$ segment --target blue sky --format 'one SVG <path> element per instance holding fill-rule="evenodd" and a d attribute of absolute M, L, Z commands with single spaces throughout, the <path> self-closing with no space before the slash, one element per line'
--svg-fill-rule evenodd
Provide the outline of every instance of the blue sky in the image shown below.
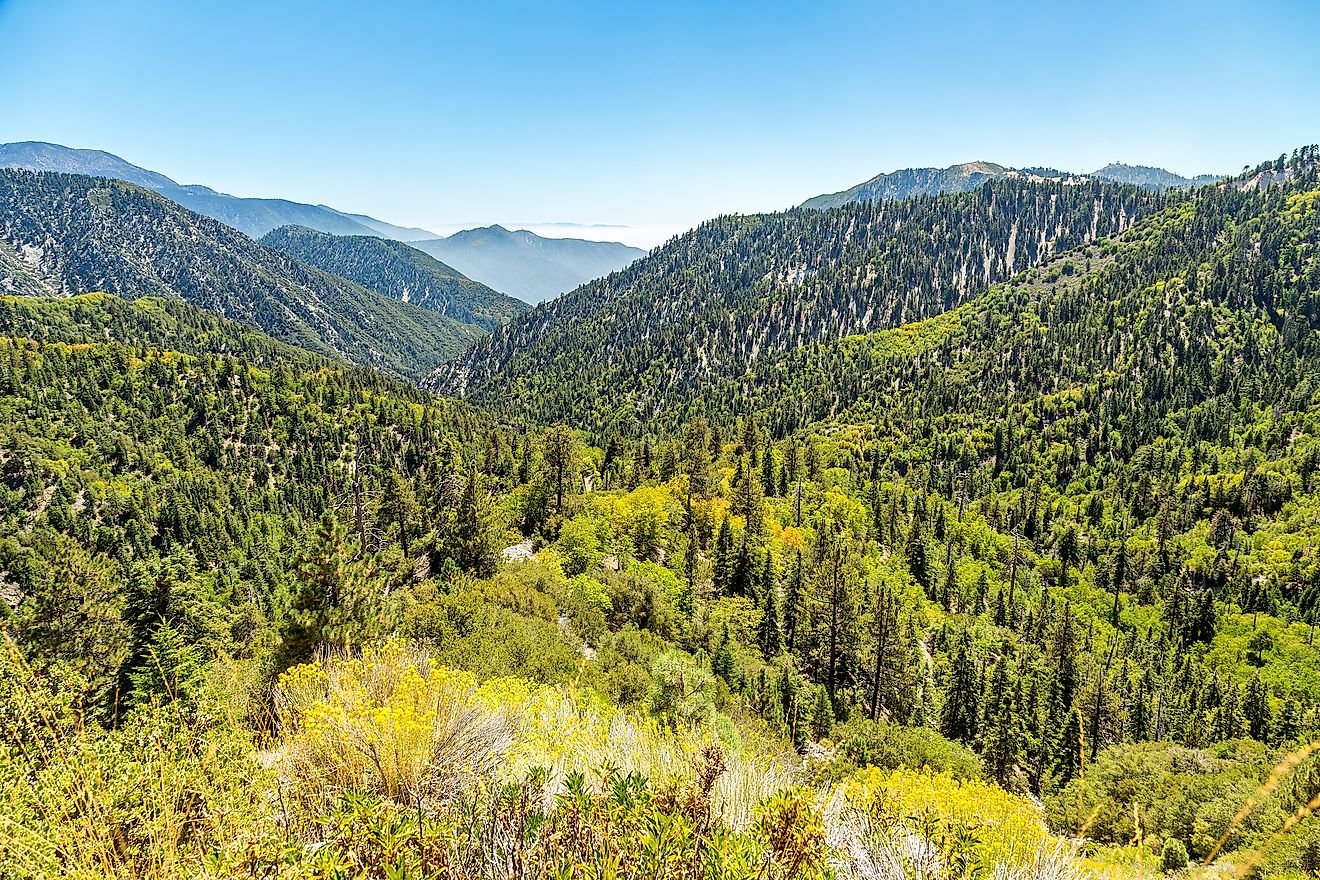
<path fill-rule="evenodd" d="M 0 0 L 0 141 L 33 139 L 104 149 L 174 178 L 244 195 L 280 196 L 435 228 L 490 223 L 577 222 L 675 230 L 720 213 L 781 208 L 895 168 L 974 160 L 1088 170 L 1113 160 L 1161 165 L 1180 172 L 1231 171 L 1320 139 L 1320 1 L 1104 3 L 665 2 L 415 3 Z"/>

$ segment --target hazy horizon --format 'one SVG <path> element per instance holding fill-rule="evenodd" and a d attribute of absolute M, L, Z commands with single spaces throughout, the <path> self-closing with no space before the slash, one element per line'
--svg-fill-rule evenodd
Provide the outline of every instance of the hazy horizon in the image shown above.
<path fill-rule="evenodd" d="M 1246 15 L 1227 3 L 1114 4 L 1099 18 L 1090 10 L 1029 3 L 990 9 L 957 0 L 919 9 L 868 3 L 627 6 L 409 3 L 368 11 L 349 3 L 231 4 L 218 8 L 141 0 L 113 5 L 0 0 L 0 141 L 39 140 L 109 152 L 183 183 L 200 183 L 233 195 L 286 198 L 436 231 L 492 225 L 650 246 L 720 213 L 778 210 L 896 169 L 982 161 L 1085 172 L 1115 161 L 1161 167 L 1181 174 L 1230 173 L 1320 139 L 1320 73 L 1306 35 L 1320 32 L 1320 8 L 1300 0 L 1268 0 Z"/>

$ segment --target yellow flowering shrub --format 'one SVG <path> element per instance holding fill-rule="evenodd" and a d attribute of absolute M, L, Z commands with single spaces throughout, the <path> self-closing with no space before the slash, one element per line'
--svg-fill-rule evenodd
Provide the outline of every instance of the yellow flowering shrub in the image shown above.
<path fill-rule="evenodd" d="M 295 777 L 314 790 L 367 789 L 397 801 L 411 801 L 442 780 L 466 773 L 490 771 L 509 741 L 509 723 L 490 695 L 479 690 L 471 673 L 438 666 L 419 650 L 396 640 L 353 657 L 334 658 L 325 662 L 294 667 L 280 677 L 278 691 L 285 722 L 291 732 L 284 749 Z"/>
<path fill-rule="evenodd" d="M 354 657 L 340 657 L 292 668 L 280 678 L 278 691 L 288 732 L 282 749 L 292 776 L 311 795 L 330 797 L 345 789 L 364 789 L 403 804 L 428 796 L 441 784 L 475 774 L 510 783 L 524 778 L 534 771 L 544 771 L 545 796 L 557 795 L 571 773 L 605 776 L 613 769 L 636 772 L 656 782 L 687 776 L 700 753 L 714 741 L 728 751 L 727 768 L 713 787 L 712 811 L 734 827 L 745 827 L 754 817 L 755 805 L 795 780 L 791 763 L 770 749 L 744 749 L 733 738 L 710 729 L 673 729 L 648 716 L 627 713 L 593 691 L 538 685 L 516 677 L 493 678 L 479 685 L 471 674 L 436 664 L 419 648 L 394 640 Z"/>
<path fill-rule="evenodd" d="M 900 768 L 891 772 L 873 767 L 860 771 L 843 784 L 843 796 L 849 806 L 864 813 L 874 827 L 902 827 L 929 839 L 959 833 L 971 841 L 971 849 L 978 862 L 987 867 L 1002 863 L 1015 868 L 1034 863 L 1043 851 L 1056 851 L 1062 843 L 1048 832 L 1041 810 L 1028 799 L 1008 793 L 992 783 L 974 779 L 959 779 L 946 772 Z"/>

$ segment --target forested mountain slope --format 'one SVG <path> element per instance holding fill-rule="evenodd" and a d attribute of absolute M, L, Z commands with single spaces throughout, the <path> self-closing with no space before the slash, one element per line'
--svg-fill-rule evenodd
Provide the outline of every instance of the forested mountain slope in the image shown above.
<path fill-rule="evenodd" d="M 840 192 L 816 196 L 803 202 L 801 207 L 821 209 L 832 208 L 856 202 L 898 201 L 920 195 L 930 196 L 969 191 L 989 181 L 1006 177 L 1027 178 L 1029 174 L 991 162 L 967 162 L 945 168 L 909 168 L 881 174 Z"/>
<path fill-rule="evenodd" d="M 1111 163 L 1093 172 L 1091 176 L 1117 183 L 1129 184 L 1158 189 L 1204 185 L 1217 181 L 1223 175 L 1203 174 L 1190 178 L 1156 167 L 1118 163 Z"/>
<path fill-rule="evenodd" d="M 167 296 L 180 298 L 308 349 L 411 377 L 421 376 L 481 334 L 481 330 L 419 307 L 382 296 L 340 277 L 305 265 L 287 254 L 261 246 L 225 225 L 194 213 L 133 184 L 63 174 L 0 170 L 0 247 L 8 253 L 3 265 L 27 267 L 25 272 L 6 273 L 0 284 L 16 293 L 70 295 L 100 290 L 128 297 Z"/>
<path fill-rule="evenodd" d="M 269 626 L 285 619 L 300 600 L 289 555 L 314 532 L 323 514 L 345 505 L 360 516 L 375 515 L 381 477 L 393 468 L 458 467 L 445 443 L 483 443 L 490 421 L 460 402 L 437 399 L 401 382 L 304 351 L 177 300 L 92 294 L 64 299 L 0 297 L 0 574 L 7 599 L 45 662 L 62 661 L 98 693 L 93 710 L 142 658 L 153 628 L 165 620 L 205 650 L 244 654 L 277 635 Z M 417 553 L 449 538 L 419 531 L 403 556 L 376 562 L 405 578 Z M 354 534 L 358 543 L 379 540 L 373 529 Z"/>
<path fill-rule="evenodd" d="M 307 264 L 348 279 L 382 295 L 438 312 L 462 323 L 474 324 L 488 330 L 529 309 L 526 303 L 505 295 L 477 282 L 421 251 L 402 243 L 371 236 L 336 236 L 303 227 L 287 226 L 272 231 L 261 238 L 261 244 L 286 252 Z"/>
<path fill-rule="evenodd" d="M 778 214 L 720 217 L 675 240 L 625 270 L 578 289 L 501 327 L 428 379 L 429 385 L 547 422 L 561 420 L 592 429 L 615 422 L 626 431 L 696 397 L 713 382 L 742 376 L 769 358 L 811 344 L 901 325 L 955 308 L 987 287 L 1072 246 L 1116 233 L 1167 204 L 1172 197 L 1099 183 L 1075 185 L 997 181 L 967 193 L 881 204 L 849 205 L 828 211 L 798 210 Z"/>
<path fill-rule="evenodd" d="M 1088 389 L 1082 399 L 1112 415 L 1120 400 L 1124 412 L 1153 429 L 1167 406 L 1183 407 L 1202 396 L 1221 393 L 1231 382 L 1240 401 L 1270 405 L 1278 395 L 1307 394 L 1315 364 L 1312 332 L 1318 325 L 1314 155 L 1302 150 L 1288 167 L 1273 162 L 1140 221 L 1125 233 L 1061 254 L 947 313 L 887 331 L 802 347 L 711 390 L 693 409 L 733 414 L 744 408 L 761 413 L 779 435 L 820 421 L 869 419 L 894 408 L 934 415 L 960 413 L 963 420 L 1004 419 L 1011 407 L 1031 405 L 1066 390 Z M 1111 451 L 1114 457 L 1129 457 L 1136 434 L 1129 425 L 1122 433 L 1127 447 Z"/>
<path fill-rule="evenodd" d="M 1160 190 L 1206 184 L 1217 180 L 1219 175 L 1200 175 L 1190 179 L 1157 167 L 1112 163 L 1088 174 L 1070 172 L 1047 168 L 1013 168 L 990 162 L 963 163 L 945 168 L 908 168 L 882 174 L 840 192 L 819 195 L 802 203 L 802 207 L 822 209 L 858 202 L 898 201 L 920 195 L 928 196 L 970 191 L 991 180 L 1012 179 L 1022 181 L 1058 180 L 1075 184 L 1093 180 Z"/>

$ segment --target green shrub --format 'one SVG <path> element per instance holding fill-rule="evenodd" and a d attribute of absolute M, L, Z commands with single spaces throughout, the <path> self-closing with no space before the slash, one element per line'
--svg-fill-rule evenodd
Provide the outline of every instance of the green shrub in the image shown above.
<path fill-rule="evenodd" d="M 1165 840 L 1161 853 L 1161 869 L 1166 872 L 1178 871 L 1186 868 L 1189 859 L 1187 849 L 1179 839 L 1170 837 Z"/>
<path fill-rule="evenodd" d="M 981 759 L 968 748 L 928 728 L 906 727 L 882 721 L 878 722 L 857 716 L 835 728 L 834 737 L 837 744 L 837 754 L 826 774 L 833 778 L 842 778 L 857 769 L 873 766 L 887 770 L 903 768 L 919 769 L 927 768 L 935 772 L 947 772 L 957 779 L 974 779 L 983 776 Z"/>

